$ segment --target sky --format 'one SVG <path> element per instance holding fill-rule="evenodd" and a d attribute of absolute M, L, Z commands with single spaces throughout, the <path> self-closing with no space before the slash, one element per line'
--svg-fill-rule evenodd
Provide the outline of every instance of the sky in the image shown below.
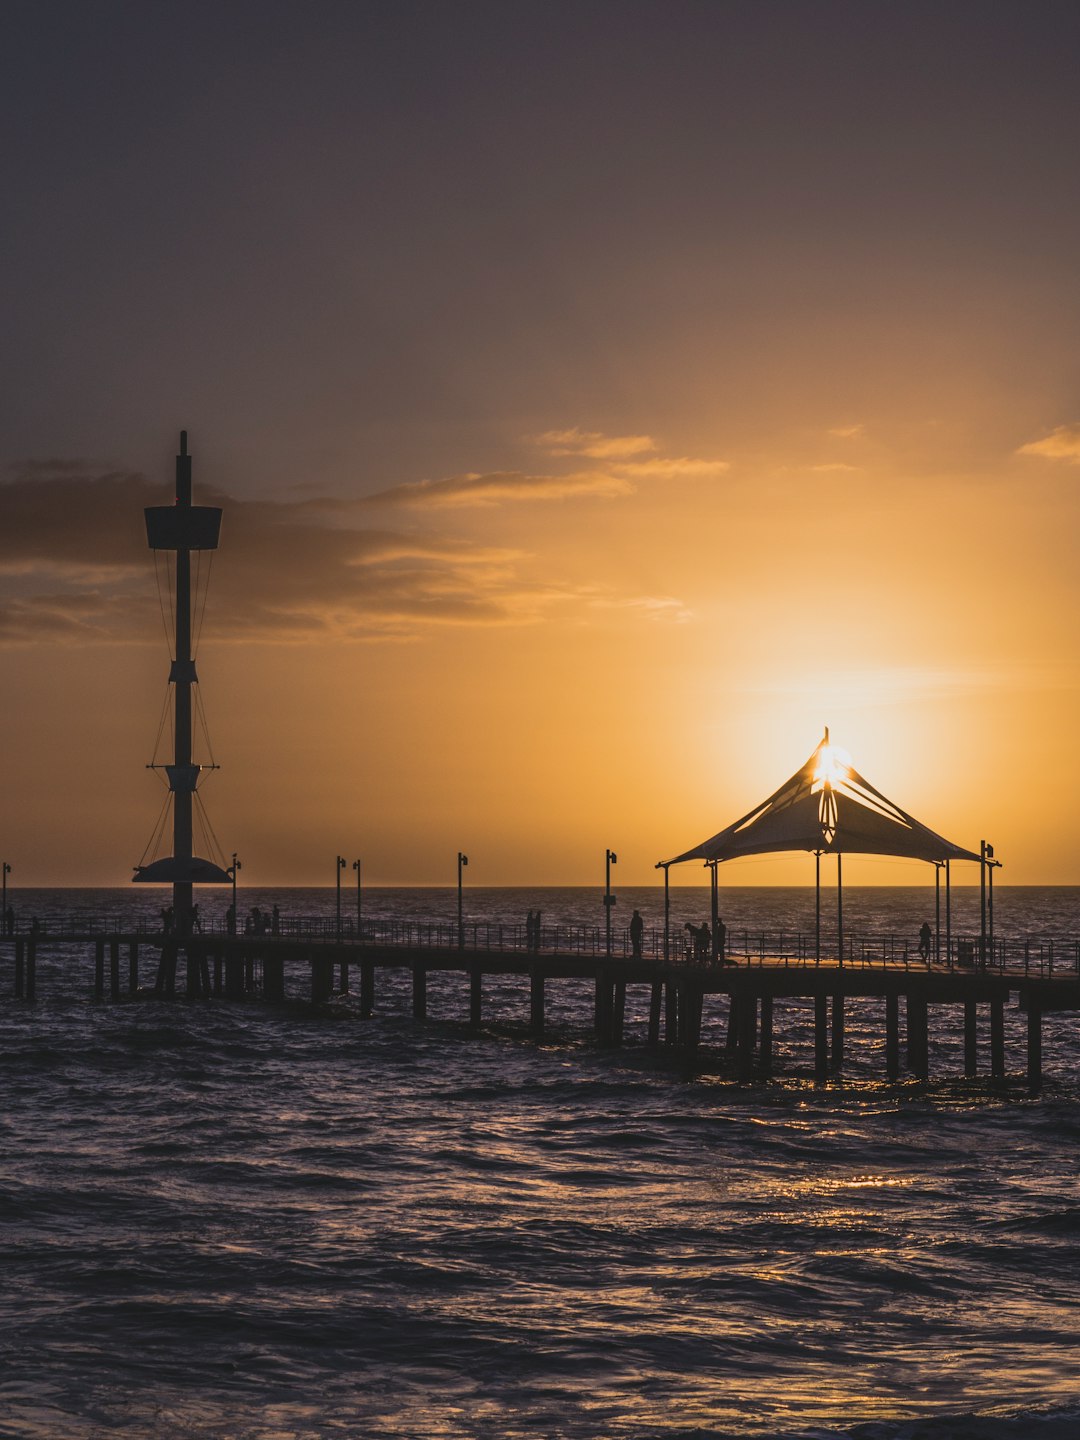
<path fill-rule="evenodd" d="M 247 884 L 333 884 L 336 854 L 362 858 L 368 884 L 453 884 L 461 849 L 472 885 L 602 884 L 605 848 L 617 851 L 619 884 L 654 884 L 656 862 L 685 851 L 753 807 L 807 759 L 827 726 L 864 775 L 911 814 L 966 848 L 994 842 L 1004 884 L 1074 884 L 1080 581 L 1080 248 L 1078 10 L 1072 3 L 546 0 L 542 3 L 65 3 L 8 1 L 0 60 L 0 285 L 6 342 L 0 353 L 0 847 L 16 885 L 125 885 L 152 835 L 163 796 L 151 761 L 170 661 L 142 507 L 169 500 L 180 428 L 190 432 L 196 501 L 224 507 L 221 547 L 212 564 L 197 669 L 216 764 L 200 791 L 223 854 L 240 853 Z M 726 866 L 722 884 L 812 884 L 813 860 L 802 854 Z M 928 867 L 866 858 L 845 866 L 845 882 L 933 884 Z"/>

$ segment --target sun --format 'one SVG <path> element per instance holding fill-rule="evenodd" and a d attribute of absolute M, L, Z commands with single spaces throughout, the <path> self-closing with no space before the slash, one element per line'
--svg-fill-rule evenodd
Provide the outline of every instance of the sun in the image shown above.
<path fill-rule="evenodd" d="M 817 761 L 813 776 L 814 785 L 827 782 L 834 787 L 847 781 L 850 777 L 852 766 L 852 759 L 848 751 L 842 747 L 824 743 L 817 752 Z"/>

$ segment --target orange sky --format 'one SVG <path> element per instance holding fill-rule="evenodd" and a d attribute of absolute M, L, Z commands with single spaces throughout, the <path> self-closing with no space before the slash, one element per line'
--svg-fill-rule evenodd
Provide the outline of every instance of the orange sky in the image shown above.
<path fill-rule="evenodd" d="M 161 792 L 147 771 L 168 667 L 141 508 L 166 499 L 179 427 L 190 428 L 196 499 L 226 508 L 198 666 L 218 762 L 202 793 L 224 851 L 242 854 L 247 884 L 332 884 L 335 854 L 362 855 L 369 884 L 451 884 L 463 848 L 472 884 L 599 884 L 606 845 L 618 850 L 620 883 L 654 883 L 655 865 L 751 809 L 807 758 L 826 724 L 868 780 L 963 847 L 994 842 L 1007 884 L 1077 882 L 1071 842 L 1076 750 L 1080 366 L 1075 345 L 1080 214 L 1062 163 L 1078 117 L 1064 10 L 986 26 L 974 54 L 958 19 L 917 8 L 852 29 L 842 4 L 766 26 L 759 6 L 632 8 L 615 43 L 597 6 L 488 24 L 425 25 L 335 10 L 318 35 L 293 11 L 276 12 L 251 53 L 227 33 L 209 35 L 192 94 L 159 108 L 150 48 L 168 41 L 165 22 L 112 16 L 101 54 L 66 57 L 71 91 L 25 88 L 15 231 L 6 242 L 19 366 L 5 392 L 0 512 L 0 849 L 20 884 L 125 884 L 152 830 Z M 724 883 L 809 883 L 809 856 L 732 865 Z M 919 866 L 854 860 L 850 883 L 931 883 Z M 19 39 L 29 75 L 47 54 L 30 27 Z M 379 78 L 382 50 L 407 67 L 404 88 Z M 106 66 L 87 109 L 85 61 Z M 52 131 L 33 130 L 33 108 L 49 102 Z M 124 125 L 145 100 L 147 133 Z"/>

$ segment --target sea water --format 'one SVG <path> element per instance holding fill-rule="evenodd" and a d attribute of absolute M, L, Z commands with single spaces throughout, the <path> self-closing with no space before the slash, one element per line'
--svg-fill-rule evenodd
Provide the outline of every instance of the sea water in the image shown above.
<path fill-rule="evenodd" d="M 318 1437 L 628 1440 L 753 1436 L 1000 1440 L 1080 1436 L 1080 1016 L 1046 1016 L 1044 1092 L 962 1080 L 962 1028 L 952 1006 L 931 1014 L 931 1083 L 884 1082 L 880 1001 L 850 1002 L 845 1079 L 815 1088 L 805 1003 L 777 1003 L 775 1080 L 742 1087 L 709 1070 L 691 1079 L 644 1045 L 648 993 L 629 990 L 626 1047 L 602 1052 L 590 1044 L 591 986 L 552 981 L 545 1040 L 525 1036 L 528 1002 L 520 980 L 491 981 L 480 1034 L 466 1030 L 468 998 L 461 976 L 430 976 L 427 1025 L 412 1022 L 406 976 L 379 970 L 376 1016 L 362 1023 L 350 997 L 315 1010 L 297 997 L 282 1007 L 223 1002 L 92 1003 L 92 955 L 51 941 L 39 957 L 37 1003 L 11 1001 L 11 944 L 0 952 L 0 1432 L 2 1437 Z M 511 924 L 540 908 L 546 923 L 604 924 L 596 891 L 466 891 L 466 919 Z M 1001 889 L 995 897 L 997 933 L 1074 937 L 1080 930 L 1080 890 Z M 933 890 L 849 890 L 845 926 L 912 937 L 933 913 Z M 156 915 L 161 892 L 16 892 L 19 917 Z M 724 891 L 723 910 L 733 929 L 813 926 L 812 891 Z M 369 918 L 457 918 L 454 891 L 371 891 L 362 900 Z M 334 891 L 244 891 L 239 909 L 278 905 L 283 917 L 336 915 Z M 672 889 L 673 923 L 708 918 L 707 891 Z M 662 890 L 621 892 L 620 923 L 637 906 L 651 925 L 662 916 Z M 1010 1070 L 1023 1069 L 1023 1018 L 1010 1009 L 1005 1033 Z M 955 894 L 955 925 L 977 930 L 978 892 Z M 702 1028 L 706 1050 L 720 1041 L 720 1002 Z M 228 892 L 202 901 L 208 921 L 225 908 Z"/>

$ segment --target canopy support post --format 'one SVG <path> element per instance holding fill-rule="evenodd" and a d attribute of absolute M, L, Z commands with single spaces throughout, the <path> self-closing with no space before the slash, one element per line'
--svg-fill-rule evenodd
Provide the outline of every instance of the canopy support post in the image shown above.
<path fill-rule="evenodd" d="M 987 866 L 988 876 L 987 892 L 988 896 L 988 928 L 989 950 L 989 962 L 993 965 L 994 947 L 994 924 L 993 901 L 993 875 L 995 864 L 992 860 Z"/>
<path fill-rule="evenodd" d="M 935 963 L 940 963 L 941 898 L 940 880 L 941 876 L 941 862 L 934 861 L 935 873 L 935 943 L 934 947 Z"/>
<path fill-rule="evenodd" d="M 663 863 L 657 868 L 662 868 L 664 873 L 664 936 L 663 951 L 665 964 L 670 962 L 670 912 L 669 875 L 670 863 Z"/>
<path fill-rule="evenodd" d="M 815 964 L 820 965 L 821 954 L 821 851 L 815 851 L 815 893 L 816 899 L 815 922 Z"/>
<path fill-rule="evenodd" d="M 844 968 L 844 935 L 843 912 L 842 865 L 842 854 L 837 851 L 837 911 L 838 933 L 839 967 Z"/>
<path fill-rule="evenodd" d="M 718 861 L 710 861 L 711 881 L 711 963 L 716 964 L 718 956 L 718 939 L 719 919 L 718 896 Z"/>
<path fill-rule="evenodd" d="M 950 969 L 953 963 L 952 955 L 951 930 L 951 872 L 950 861 L 947 857 L 945 861 L 946 917 L 946 958 Z"/>
<path fill-rule="evenodd" d="M 986 859 L 987 843 L 982 839 L 980 846 L 980 937 L 979 967 L 985 969 L 987 962 L 987 887 L 986 880 L 987 868 Z"/>

